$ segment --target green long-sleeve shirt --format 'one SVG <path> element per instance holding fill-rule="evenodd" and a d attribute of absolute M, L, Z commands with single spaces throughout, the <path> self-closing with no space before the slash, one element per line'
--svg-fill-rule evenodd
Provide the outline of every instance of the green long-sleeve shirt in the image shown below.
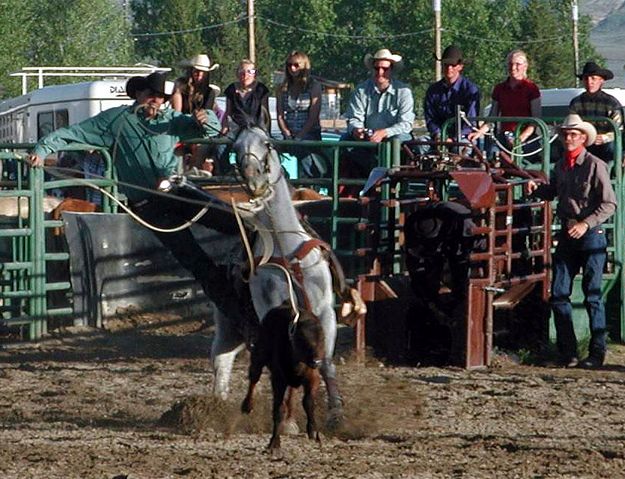
<path fill-rule="evenodd" d="M 42 158 L 72 143 L 83 143 L 109 149 L 118 178 L 122 182 L 136 185 L 146 188 L 155 189 L 159 180 L 176 172 L 178 161 L 173 154 L 175 144 L 181 140 L 218 135 L 220 125 L 215 113 L 207 109 L 208 123 L 200 127 L 193 117 L 168 109 L 161 110 L 156 118 L 147 120 L 139 113 L 135 113 L 136 104 L 131 106 L 123 106 L 106 110 L 91 118 L 72 126 L 56 130 L 40 140 L 33 151 Z M 130 201 L 136 202 L 149 197 L 149 193 L 122 186 L 119 188 L 126 194 Z"/>

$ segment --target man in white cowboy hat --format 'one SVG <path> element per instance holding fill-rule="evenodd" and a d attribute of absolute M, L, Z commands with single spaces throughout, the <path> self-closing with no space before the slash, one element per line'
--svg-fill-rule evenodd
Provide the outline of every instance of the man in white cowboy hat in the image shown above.
<path fill-rule="evenodd" d="M 583 93 L 571 100 L 569 108 L 571 113 L 575 113 L 584 118 L 605 117 L 612 119 L 623 131 L 623 120 L 621 112 L 621 105 L 618 99 L 602 90 L 605 81 L 613 79 L 613 74 L 610 70 L 599 67 L 595 62 L 589 61 L 584 66 L 582 71 L 577 77 L 583 80 L 585 89 Z M 614 140 L 615 136 L 613 128 L 606 122 L 592 120 L 597 130 L 597 135 L 593 145 L 588 147 L 588 151 L 607 162 L 614 160 Z"/>
<path fill-rule="evenodd" d="M 408 85 L 393 78 L 396 71 L 402 68 L 402 57 L 385 48 L 379 50 L 372 55 L 367 53 L 364 58 L 365 65 L 371 72 L 371 78 L 359 84 L 351 97 L 345 115 L 347 122 L 348 134 L 354 139 L 378 143 L 386 139 L 397 137 L 404 141 L 410 139 L 414 118 L 414 102 L 412 92 Z"/>
<path fill-rule="evenodd" d="M 351 97 L 344 116 L 347 120 L 347 132 L 341 139 L 348 140 L 361 140 L 373 143 L 379 143 L 388 139 L 397 138 L 403 141 L 410 141 L 414 118 L 414 102 L 412 92 L 408 85 L 392 77 L 402 66 L 402 57 L 386 49 L 380 49 L 372 55 L 367 53 L 364 58 L 364 64 L 371 72 L 371 77 L 357 86 Z M 372 168 L 377 165 L 376 149 L 362 148 L 355 148 L 349 151 L 345 151 L 341 158 L 340 173 L 342 177 L 362 178 L 368 176 Z M 342 185 L 339 193 L 344 196 L 356 196 L 360 187 L 349 187 Z"/>
<path fill-rule="evenodd" d="M 426 124 L 430 138 L 434 141 L 439 141 L 443 125 L 448 120 L 456 117 L 458 107 L 468 117 L 477 117 L 480 110 L 480 92 L 478 87 L 472 82 L 462 75 L 465 65 L 469 63 L 465 57 L 461 49 L 451 44 L 444 51 L 441 59 L 436 59 L 442 63 L 443 75 L 442 79 L 430 85 L 424 99 L 424 113 Z M 461 134 L 467 136 L 472 132 L 471 124 L 462 124 Z M 448 137 L 453 138 L 457 137 L 455 121 L 447 131 Z"/>
<path fill-rule="evenodd" d="M 584 121 L 576 114 L 570 114 L 564 120 L 559 130 L 564 149 L 564 155 L 554 169 L 550 183 L 538 186 L 533 180 L 528 183 L 528 191 L 548 200 L 558 199 L 556 213 L 561 225 L 557 246 L 553 258 L 553 272 L 550 302 L 553 310 L 559 351 L 564 365 L 570 367 L 578 366 L 577 343 L 572 318 L 572 308 L 570 299 L 574 277 L 581 268 L 583 273 L 582 286 L 585 298 L 584 302 L 589 318 L 591 336 L 587 358 L 580 363 L 581 367 L 594 368 L 604 365 L 606 350 L 606 327 L 605 306 L 601 295 L 602 275 L 606 259 L 607 240 L 602 224 L 616 211 L 616 196 L 611 184 L 607 164 L 586 150 L 595 141 L 597 133 L 593 125 Z"/>
<path fill-rule="evenodd" d="M 43 166 L 43 158 L 74 143 L 88 144 L 109 149 L 121 184 L 120 188 L 127 196 L 132 210 L 149 223 L 165 228 L 172 228 L 180 225 L 195 215 L 200 208 L 170 197 L 152 194 L 147 190 L 157 190 L 162 181 L 177 172 L 178 160 L 173 154 L 175 144 L 181 140 L 218 135 L 220 124 L 214 113 L 209 110 L 196 110 L 193 115 L 187 115 L 162 107 L 173 91 L 173 82 L 167 82 L 164 73 L 153 73 L 145 77 L 131 77 L 126 84 L 126 92 L 136 103 L 106 110 L 93 117 L 75 125 L 59 129 L 40 139 L 28 159 L 33 167 Z M 180 231 L 169 233 L 154 232 L 160 241 L 169 249 L 182 266 L 189 270 L 201 284 L 206 294 L 224 314 L 230 317 L 240 315 L 240 301 L 231 283 L 225 280 L 224 266 L 219 266 L 204 251 L 187 227 Z M 235 218 L 216 209 L 208 209 L 207 213 L 199 220 L 203 225 L 226 234 L 239 234 Z"/>

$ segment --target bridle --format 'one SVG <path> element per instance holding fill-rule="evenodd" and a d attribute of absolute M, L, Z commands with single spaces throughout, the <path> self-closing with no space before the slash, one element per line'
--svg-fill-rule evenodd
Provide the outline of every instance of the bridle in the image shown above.
<path fill-rule="evenodd" d="M 277 154 L 277 152 L 269 140 L 265 140 L 264 145 L 266 152 L 260 157 L 251 151 L 247 151 L 241 154 L 237 153 L 236 177 L 242 188 L 252 199 L 265 199 L 271 195 L 273 190 L 272 186 L 279 182 L 283 175 L 281 167 L 277 177 L 273 182 L 271 179 L 272 168 L 270 163 L 272 154 Z M 252 190 L 245 175 L 243 174 L 241 166 L 246 161 L 248 162 L 253 161 L 260 165 L 261 175 L 267 179 L 260 190 Z M 237 136 L 235 143 L 238 141 L 240 134 L 246 129 L 242 129 Z"/>

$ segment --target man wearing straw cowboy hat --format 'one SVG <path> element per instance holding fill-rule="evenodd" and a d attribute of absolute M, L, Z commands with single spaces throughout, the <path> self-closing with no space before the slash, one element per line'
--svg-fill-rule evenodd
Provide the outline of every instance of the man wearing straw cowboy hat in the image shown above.
<path fill-rule="evenodd" d="M 411 89 L 407 84 L 393 78 L 394 74 L 402 68 L 402 57 L 385 48 L 379 50 L 372 55 L 367 53 L 364 58 L 364 63 L 367 69 L 371 71 L 371 78 L 359 84 L 352 95 L 346 113 L 348 134 L 354 139 L 379 143 L 388 138 L 398 137 L 403 141 L 410 139 L 414 118 L 414 102 Z"/>
<path fill-rule="evenodd" d="M 145 77 L 132 77 L 127 81 L 126 90 L 129 97 L 135 100 L 135 104 L 108 109 L 91 118 L 72 126 L 59 129 L 40 139 L 28 159 L 33 167 L 43 166 L 43 158 L 73 143 L 82 143 L 109 149 L 120 181 L 124 183 L 119 187 L 127 196 L 132 210 L 144 220 L 161 228 L 173 228 L 181 225 L 199 211 L 200 207 L 148 192 L 157 189 L 162 180 L 166 179 L 177 170 L 178 161 L 173 154 L 174 145 L 180 140 L 217 135 L 221 125 L 212 111 L 200 109 L 189 115 L 177 112 L 170 108 L 161 108 L 171 94 L 174 85 L 161 73 L 153 73 Z M 224 315 L 243 321 L 240 300 L 232 284 L 226 280 L 225 267 L 217 265 L 201 247 L 189 229 L 185 229 L 173 232 L 154 232 L 160 241 L 169 249 L 182 266 L 189 270 L 200 283 L 206 294 Z M 220 210 L 210 208 L 198 221 L 209 228 L 228 234 L 238 234 L 235 217 Z M 141 189 L 132 188 L 133 184 Z"/>
<path fill-rule="evenodd" d="M 612 71 L 600 67 L 594 62 L 590 61 L 585 64 L 582 71 L 577 77 L 582 79 L 586 91 L 571 100 L 569 107 L 571 113 L 576 113 L 584 118 L 593 117 L 606 117 L 612 119 L 618 126 L 621 132 L 623 128 L 623 119 L 621 113 L 621 105 L 618 99 L 602 90 L 603 84 L 614 77 Z M 595 141 L 587 150 L 607 162 L 614 160 L 614 131 L 608 123 L 592 120 L 598 132 Z"/>
<path fill-rule="evenodd" d="M 348 140 L 361 140 L 373 143 L 379 143 L 388 139 L 397 138 L 403 141 L 410 141 L 414 118 L 414 102 L 412 92 L 408 85 L 394 78 L 395 73 L 403 67 L 402 56 L 393 53 L 387 48 L 376 51 L 374 55 L 367 53 L 364 58 L 364 64 L 371 73 L 371 77 L 358 85 L 352 95 L 344 116 L 347 120 L 347 134 L 341 139 Z M 341 177 L 366 177 L 376 162 L 375 149 L 356 148 L 341 158 Z"/>
<path fill-rule="evenodd" d="M 601 281 L 606 258 L 607 239 L 602 224 L 616 211 L 616 199 L 606 163 L 585 150 L 595 142 L 597 133 L 593 125 L 584 121 L 576 114 L 568 114 L 559 129 L 560 137 L 564 147 L 564 157 L 557 163 L 549 184 L 539 186 L 533 181 L 528 182 L 528 191 L 548 200 L 558 199 L 556 214 L 561 224 L 557 247 L 553 256 L 553 272 L 551 292 L 551 305 L 553 310 L 557 337 L 557 345 L 564 365 L 568 367 L 580 366 L 588 368 L 601 367 L 605 359 L 606 349 L 606 328 L 605 307 L 601 294 Z M 585 298 L 584 302 L 589 318 L 591 336 L 587 358 L 578 363 L 577 343 L 572 320 L 572 308 L 570 298 L 574 278 L 581 267 L 583 273 L 582 286 Z"/>

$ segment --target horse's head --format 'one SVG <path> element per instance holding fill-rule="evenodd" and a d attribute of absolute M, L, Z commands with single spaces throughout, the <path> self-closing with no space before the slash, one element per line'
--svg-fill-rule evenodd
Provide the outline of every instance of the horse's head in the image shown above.
<path fill-rule="evenodd" d="M 236 163 L 244 185 L 252 197 L 256 198 L 264 196 L 268 191 L 271 185 L 275 183 L 280 179 L 282 172 L 278 155 L 273 147 L 267 134 L 264 130 L 258 127 L 253 126 L 241 129 L 233 145 L 233 149 L 236 154 Z"/>

